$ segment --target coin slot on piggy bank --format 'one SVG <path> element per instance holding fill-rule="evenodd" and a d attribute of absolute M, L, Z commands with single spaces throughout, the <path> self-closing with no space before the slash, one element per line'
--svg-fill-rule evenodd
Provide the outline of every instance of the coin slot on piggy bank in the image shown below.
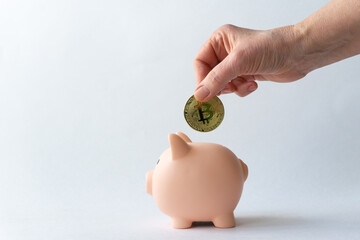
<path fill-rule="evenodd" d="M 169 134 L 169 141 L 170 147 L 163 152 L 154 170 L 150 171 L 146 174 L 146 192 L 153 196 L 155 203 L 162 212 L 171 217 L 173 228 L 187 228 L 191 227 L 193 222 L 212 222 L 215 227 L 227 228 L 236 226 L 233 212 L 237 205 L 241 196 L 244 183 L 248 175 L 248 168 L 234 153 L 227 148 L 221 145 L 212 143 L 194 143 L 183 133 L 179 132 L 175 134 Z"/>

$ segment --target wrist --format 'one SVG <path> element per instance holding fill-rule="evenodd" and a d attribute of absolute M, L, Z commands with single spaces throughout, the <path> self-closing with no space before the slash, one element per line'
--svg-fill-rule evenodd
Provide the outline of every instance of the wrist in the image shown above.
<path fill-rule="evenodd" d="M 309 72 L 316 69 L 355 55 L 360 53 L 360 45 L 359 41 L 360 37 L 360 30 L 359 26 L 360 22 L 359 11 L 360 2 L 356 0 L 352 1 L 342 0 L 333 0 L 322 8 L 294 26 L 294 31 L 298 37 L 302 52 L 300 64 L 304 70 L 304 71 Z"/>
<path fill-rule="evenodd" d="M 325 61 L 327 56 L 329 55 L 329 48 L 327 47 L 316 39 L 316 35 L 313 34 L 311 28 L 306 24 L 302 22 L 297 24 L 284 27 L 287 33 L 287 39 L 284 44 L 288 50 L 287 66 L 291 68 L 299 74 L 305 76 L 310 72 L 327 64 Z"/>
<path fill-rule="evenodd" d="M 295 52 L 294 54 L 294 58 L 299 72 L 301 72 L 305 75 L 319 67 L 321 67 L 316 65 L 320 62 L 316 62 L 316 53 L 312 51 L 313 47 L 312 48 L 312 43 L 310 35 L 309 30 L 305 24 L 299 23 L 292 26 L 293 36 L 294 36 L 293 43 Z"/>
<path fill-rule="evenodd" d="M 282 36 L 278 39 L 276 49 L 281 52 L 284 57 L 284 62 L 283 67 L 285 71 L 290 71 L 296 74 L 299 78 L 305 76 L 311 71 L 315 69 L 309 58 L 306 53 L 307 53 L 307 34 L 306 29 L 299 25 L 290 25 L 270 30 L 273 36 Z"/>
<path fill-rule="evenodd" d="M 294 31 L 297 38 L 297 43 L 299 50 L 298 56 L 299 66 L 304 73 L 308 73 L 314 70 L 323 66 L 321 62 L 321 58 L 326 52 L 319 48 L 316 48 L 311 31 L 308 25 L 303 22 L 301 22 L 294 25 Z"/>
<path fill-rule="evenodd" d="M 294 26 L 294 31 L 297 36 L 297 44 L 300 50 L 298 58 L 300 64 L 301 70 L 308 73 L 314 70 L 333 63 L 354 55 L 357 52 L 353 49 L 354 47 L 352 42 L 354 42 L 351 32 L 344 30 L 332 31 L 325 27 L 320 27 L 310 19 L 307 19 L 295 25 Z"/>

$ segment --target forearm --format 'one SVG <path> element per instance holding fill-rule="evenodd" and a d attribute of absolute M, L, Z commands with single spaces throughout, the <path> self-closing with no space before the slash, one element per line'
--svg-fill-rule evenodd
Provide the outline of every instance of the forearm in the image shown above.
<path fill-rule="evenodd" d="M 333 0 L 322 8 L 303 21 L 294 26 L 299 43 L 300 41 L 302 56 L 298 58 L 301 63 L 304 72 L 309 72 L 313 70 L 355 55 L 360 53 L 360 0 Z"/>

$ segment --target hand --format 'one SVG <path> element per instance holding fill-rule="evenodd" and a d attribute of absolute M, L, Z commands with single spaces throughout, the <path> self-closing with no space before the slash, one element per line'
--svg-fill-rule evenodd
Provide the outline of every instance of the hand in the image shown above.
<path fill-rule="evenodd" d="M 260 31 L 241 28 L 231 25 L 224 25 L 214 32 L 206 43 L 202 46 L 195 59 L 194 63 L 196 83 L 198 84 L 195 93 L 195 98 L 199 101 L 208 101 L 215 95 L 231 93 L 235 92 L 239 96 L 243 97 L 256 90 L 258 86 L 254 80 L 267 80 L 277 82 L 290 82 L 304 77 L 308 72 L 297 64 L 300 59 L 302 47 L 296 33 L 295 26 L 291 26 L 265 31 Z"/>

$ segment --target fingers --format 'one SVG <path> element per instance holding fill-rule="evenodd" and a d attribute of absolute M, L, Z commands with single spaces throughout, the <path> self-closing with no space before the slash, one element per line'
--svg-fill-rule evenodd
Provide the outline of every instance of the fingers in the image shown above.
<path fill-rule="evenodd" d="M 221 90 L 221 94 L 225 94 L 234 93 L 232 92 L 236 91 L 236 86 L 231 82 L 230 82 L 224 87 L 225 88 Z"/>
<path fill-rule="evenodd" d="M 238 96 L 245 96 L 257 89 L 257 83 L 253 81 L 255 80 L 254 76 L 241 76 L 241 69 L 242 63 L 239 62 L 243 60 L 242 55 L 235 51 L 231 52 L 232 47 L 230 47 L 231 38 L 228 33 L 235 29 L 233 29 L 228 26 L 223 26 L 213 34 L 207 42 L 202 46 L 194 60 L 194 65 L 196 82 L 198 86 L 195 90 L 194 96 L 198 101 L 205 102 L 209 100 L 216 95 L 231 93 L 235 92 Z"/>
<path fill-rule="evenodd" d="M 222 94 L 236 93 L 239 96 L 244 97 L 248 95 L 257 89 L 258 86 L 257 83 L 253 81 L 255 80 L 253 76 L 242 76 L 234 79 L 225 86 L 225 88 L 218 93 L 217 96 L 219 96 Z"/>
<path fill-rule="evenodd" d="M 249 81 L 243 77 L 238 77 L 231 82 L 235 87 L 237 89 L 234 91 L 238 96 L 243 97 L 244 97 L 255 91 L 258 87 L 257 83 L 255 81 L 251 80 Z"/>
<path fill-rule="evenodd" d="M 222 90 L 232 79 L 236 78 L 236 75 L 231 63 L 231 53 L 222 61 L 212 69 L 200 83 L 198 87 L 196 88 L 194 96 L 198 101 L 205 102 L 209 100 Z"/>

